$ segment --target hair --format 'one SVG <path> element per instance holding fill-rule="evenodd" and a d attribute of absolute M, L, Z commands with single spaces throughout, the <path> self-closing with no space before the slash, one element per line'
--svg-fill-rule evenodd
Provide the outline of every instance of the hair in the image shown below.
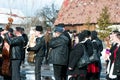
<path fill-rule="evenodd" d="M 96 39 L 97 37 L 97 32 L 95 31 L 93 31 L 92 30 L 91 35 L 92 40 Z"/>
<path fill-rule="evenodd" d="M 20 27 L 16 27 L 16 31 L 20 32 L 22 35 L 22 28 Z"/>
<path fill-rule="evenodd" d="M 78 35 L 77 33 L 79 40 L 79 42 L 84 41 L 85 37 L 83 33 L 79 33 Z"/>
<path fill-rule="evenodd" d="M 84 34 L 84 37 L 87 38 L 91 36 L 91 32 L 89 30 L 85 30 L 80 33 Z"/>
<path fill-rule="evenodd" d="M 115 34 L 119 33 L 119 31 L 118 30 L 114 30 L 114 31 L 111 32 Z"/>
<path fill-rule="evenodd" d="M 120 32 L 118 32 L 117 35 L 116 35 L 119 40 L 120 40 Z"/>

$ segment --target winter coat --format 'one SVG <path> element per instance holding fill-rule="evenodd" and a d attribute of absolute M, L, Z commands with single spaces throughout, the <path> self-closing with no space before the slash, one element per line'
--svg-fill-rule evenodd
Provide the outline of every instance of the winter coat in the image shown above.
<path fill-rule="evenodd" d="M 21 36 L 10 38 L 7 32 L 5 35 L 5 39 L 10 46 L 10 58 L 13 59 L 19 59 L 19 60 L 23 58 L 23 50 L 24 38 Z"/>
<path fill-rule="evenodd" d="M 36 57 L 44 57 L 45 55 L 46 48 L 44 36 L 42 37 L 40 37 L 36 38 L 36 45 L 34 47 L 30 47 L 26 50 L 30 51 L 34 51 L 36 55 Z"/>
<path fill-rule="evenodd" d="M 67 65 L 68 61 L 68 42 L 69 40 L 65 35 L 61 34 L 60 36 L 55 38 L 51 39 L 49 43 L 49 48 L 50 46 L 51 50 L 49 54 L 49 63 L 60 65 Z"/>
<path fill-rule="evenodd" d="M 92 43 L 90 39 L 89 39 L 85 41 L 84 44 L 87 52 L 90 57 L 93 53 L 93 50 Z"/>
<path fill-rule="evenodd" d="M 81 43 L 79 43 L 74 47 L 73 48 L 70 53 L 69 63 L 68 67 L 72 68 L 72 70 L 68 70 L 68 75 L 73 75 L 78 74 L 76 75 L 82 74 L 86 74 L 87 70 L 87 66 L 85 66 L 81 68 L 78 67 L 78 63 L 81 57 L 83 56 L 84 52 L 83 45 L 82 47 Z"/>
<path fill-rule="evenodd" d="M 119 75 L 120 77 L 120 47 L 118 47 L 118 49 L 116 53 L 116 56 L 114 64 L 113 74 L 115 75 Z M 114 54 L 113 55 L 114 57 Z"/>

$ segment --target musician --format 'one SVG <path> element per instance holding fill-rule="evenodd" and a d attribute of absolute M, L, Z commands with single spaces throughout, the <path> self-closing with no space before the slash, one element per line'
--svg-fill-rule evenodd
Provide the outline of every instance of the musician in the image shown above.
<path fill-rule="evenodd" d="M 36 26 L 35 31 L 36 29 L 35 33 L 36 39 L 36 45 L 34 47 L 30 47 L 26 50 L 29 51 L 34 51 L 36 53 L 35 60 L 35 80 L 41 80 L 41 67 L 43 59 L 45 55 L 45 41 L 43 33 L 43 29 L 42 26 Z"/>
<path fill-rule="evenodd" d="M 0 28 L 0 75 L 1 73 L 2 61 L 2 51 L 3 43 L 3 39 L 1 35 L 1 33 L 3 30 L 4 29 Z"/>
<path fill-rule="evenodd" d="M 10 49 L 11 53 L 10 51 L 11 55 L 10 53 L 11 66 L 12 80 L 20 80 L 20 67 L 22 59 L 23 48 L 22 48 L 24 43 L 24 39 L 22 35 L 20 30 L 22 29 L 20 27 L 16 27 L 16 30 L 14 32 L 16 37 L 11 38 L 10 36 L 10 32 L 4 31 L 5 35 L 4 33 L 4 37 L 9 45 L 10 45 Z"/>
<path fill-rule="evenodd" d="M 28 43 L 28 37 L 26 33 L 25 32 L 24 28 L 21 27 L 21 32 L 23 37 L 25 41 L 23 47 L 24 51 L 23 49 L 23 62 L 24 64 L 25 57 L 25 53 L 26 47 Z"/>
<path fill-rule="evenodd" d="M 13 29 L 11 28 L 8 29 L 9 35 L 9 37 L 12 38 L 16 35 L 13 34 Z M 11 76 L 3 75 L 4 80 L 11 80 Z M 10 68 L 11 71 L 11 66 L 9 66 Z"/>
<path fill-rule="evenodd" d="M 3 41 L 3 37 L 2 39 L 1 33 L 3 30 L 4 29 L 0 28 L 0 57 L 2 57 L 1 53 L 2 51 Z"/>

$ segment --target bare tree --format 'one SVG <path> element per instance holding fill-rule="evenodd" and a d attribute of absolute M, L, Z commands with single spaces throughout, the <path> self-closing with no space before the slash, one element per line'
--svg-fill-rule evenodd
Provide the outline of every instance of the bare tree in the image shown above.
<path fill-rule="evenodd" d="M 54 23 L 58 13 L 58 11 L 53 3 L 51 6 L 46 6 L 42 8 L 44 9 L 38 10 L 36 12 L 36 16 L 38 16 L 40 20 L 41 21 L 43 26 L 46 27 L 47 25 L 51 25 L 51 27 Z"/>
<path fill-rule="evenodd" d="M 49 27 L 54 25 L 55 20 L 57 17 L 58 11 L 53 3 L 51 6 L 46 5 L 46 6 L 41 9 L 38 9 L 35 13 L 35 17 L 31 17 L 27 19 L 26 28 L 28 33 L 30 31 L 30 27 L 33 27 L 37 25 L 42 25 L 44 28 Z"/>

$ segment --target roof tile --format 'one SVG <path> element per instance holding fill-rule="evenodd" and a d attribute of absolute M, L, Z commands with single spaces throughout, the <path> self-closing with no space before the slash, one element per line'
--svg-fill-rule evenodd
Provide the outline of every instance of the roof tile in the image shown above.
<path fill-rule="evenodd" d="M 64 0 L 63 4 L 60 11 L 59 12 L 58 17 L 55 22 L 55 25 L 60 23 L 69 24 L 83 24 L 87 22 L 88 18 L 90 18 L 90 23 L 97 23 L 97 19 L 98 19 L 100 14 L 102 11 L 102 10 L 105 6 L 109 8 L 108 9 L 110 14 L 110 19 L 112 23 L 120 23 L 120 1 L 118 0 Z"/>

